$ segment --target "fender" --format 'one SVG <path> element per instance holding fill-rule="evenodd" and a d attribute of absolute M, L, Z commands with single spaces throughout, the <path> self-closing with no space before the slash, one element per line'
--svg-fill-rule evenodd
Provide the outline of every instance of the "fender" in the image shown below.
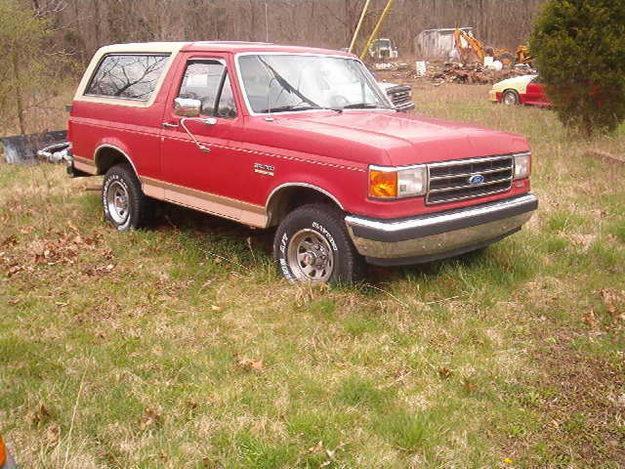
<path fill-rule="evenodd" d="M 101 154 L 101 150 L 108 148 L 115 150 L 124 156 L 128 161 L 131 165 L 134 171 L 136 176 L 139 177 L 139 174 L 136 168 L 134 163 L 130 157 L 130 153 L 128 147 L 120 140 L 116 138 L 105 138 L 100 141 L 94 151 L 93 160 L 97 167 L 101 166 L 100 165 L 98 160 Z"/>
<path fill-rule="evenodd" d="M 102 143 L 98 145 L 94 152 L 94 161 L 99 174 L 99 157 L 103 149 L 112 149 L 121 154 L 126 161 L 130 164 L 137 179 L 141 182 L 142 190 L 146 195 L 162 200 L 164 199 L 164 189 L 158 188 L 146 187 L 144 180 L 140 176 L 134 163 L 126 150 L 122 149 L 125 145 L 116 139 L 110 139 L 110 143 Z"/>
<path fill-rule="evenodd" d="M 310 189 L 324 195 L 334 202 L 340 209 L 344 211 L 343 205 L 337 197 L 331 192 L 317 185 L 306 182 L 298 182 L 288 182 L 280 184 L 273 189 L 267 198 L 264 208 L 267 218 L 266 227 L 274 225 L 275 211 L 273 206 L 276 202 L 276 198 L 280 192 L 289 188 L 303 188 Z"/>
<path fill-rule="evenodd" d="M 268 209 L 272 199 L 280 190 L 289 187 L 302 187 L 312 189 L 317 191 L 325 195 L 334 201 L 341 210 L 345 210 L 343 206 L 336 196 L 334 196 L 331 192 L 316 185 L 304 182 L 291 182 L 285 183 L 279 185 L 272 190 L 268 197 L 265 205 L 265 209 Z"/>

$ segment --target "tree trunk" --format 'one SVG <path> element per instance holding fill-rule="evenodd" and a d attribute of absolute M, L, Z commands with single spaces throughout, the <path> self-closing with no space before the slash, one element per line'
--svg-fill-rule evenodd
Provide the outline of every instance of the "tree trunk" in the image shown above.
<path fill-rule="evenodd" d="M 17 115 L 19 126 L 20 134 L 25 135 L 24 113 L 22 92 L 20 71 L 19 68 L 19 59 L 16 45 L 14 46 L 12 55 L 13 77 L 15 84 L 15 95 Z"/>
<path fill-rule="evenodd" d="M 100 27 L 100 7 L 99 0 L 94 0 L 93 5 L 94 30 L 94 32 L 96 45 L 96 49 L 101 46 Z"/>
<path fill-rule="evenodd" d="M 248 13 L 250 21 L 250 30 L 248 33 L 248 39 L 249 41 L 253 41 L 255 40 L 256 32 L 256 20 L 254 4 L 254 0 L 250 0 L 249 3 L 249 8 Z"/>

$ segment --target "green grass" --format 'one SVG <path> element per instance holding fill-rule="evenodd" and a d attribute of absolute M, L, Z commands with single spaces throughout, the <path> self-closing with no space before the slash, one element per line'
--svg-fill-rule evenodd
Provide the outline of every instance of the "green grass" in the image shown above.
<path fill-rule="evenodd" d="M 0 166 L 0 308 L 0 430 L 22 467 L 200 467 L 495 467 L 617 466 L 625 461 L 622 400 L 624 385 L 625 303 L 625 168 L 590 158 L 587 148 L 620 148 L 625 133 L 587 143 L 565 134 L 550 111 L 494 106 L 484 100 L 486 87 L 416 85 L 415 98 L 420 112 L 448 119 L 462 119 L 528 136 L 535 154 L 533 186 L 541 201 L 540 211 L 521 232 L 481 252 L 431 264 L 399 269 L 373 269 L 364 285 L 334 289 L 293 286 L 282 280 L 270 259 L 270 235 L 181 209 L 170 208 L 165 218 L 151 230 L 120 234 L 103 225 L 97 193 L 83 190 L 92 180 L 68 180 L 61 166 Z"/>

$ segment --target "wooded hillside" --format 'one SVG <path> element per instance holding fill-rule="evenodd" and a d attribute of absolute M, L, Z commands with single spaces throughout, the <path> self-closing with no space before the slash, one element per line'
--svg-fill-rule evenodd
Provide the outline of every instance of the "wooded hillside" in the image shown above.
<path fill-rule="evenodd" d="M 0 127 L 7 133 L 25 133 L 48 128 L 59 108 L 51 100 L 74 85 L 95 51 L 100 46 L 113 43 L 179 40 L 243 40 L 305 45 L 340 49 L 348 46 L 364 4 L 365 0 L 0 0 Z M 487 45 L 512 49 L 528 40 L 532 22 L 543 0 L 395 0 L 393 8 L 378 36 L 391 38 L 399 48 L 400 60 L 409 60 L 413 55 L 414 37 L 424 29 L 442 27 L 473 26 L 476 36 Z M 359 52 L 386 4 L 386 0 L 372 0 L 355 50 Z"/>
<path fill-rule="evenodd" d="M 66 49 L 74 51 L 83 63 L 102 44 L 120 42 L 162 40 L 209 40 L 216 39 L 262 41 L 340 48 L 348 45 L 365 0 L 133 0 L 32 0 L 33 7 L 42 12 L 51 11 L 58 31 L 58 39 Z M 403 55 L 411 55 L 413 38 L 423 29 L 441 27 L 474 26 L 479 39 L 490 45 L 513 48 L 528 39 L 532 20 L 543 0 L 396 0 L 392 11 L 380 34 L 395 39 Z M 363 31 L 370 31 L 385 4 L 385 0 L 374 0 Z"/>

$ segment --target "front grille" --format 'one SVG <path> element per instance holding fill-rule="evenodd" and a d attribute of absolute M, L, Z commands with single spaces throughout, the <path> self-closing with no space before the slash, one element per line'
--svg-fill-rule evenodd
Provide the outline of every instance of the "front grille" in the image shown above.
<path fill-rule="evenodd" d="M 410 92 L 409 90 L 406 90 L 402 91 L 390 92 L 389 94 L 394 105 L 395 104 L 396 105 L 411 100 L 410 96 Z"/>
<path fill-rule="evenodd" d="M 406 85 L 398 85 L 386 91 L 387 95 L 395 107 L 401 110 L 405 110 L 410 109 L 414 107 L 411 96 L 411 88 Z"/>
<path fill-rule="evenodd" d="M 490 157 L 462 160 L 440 163 L 428 164 L 428 191 L 426 197 L 426 204 L 435 204 L 470 199 L 506 191 L 511 188 L 514 168 L 512 155 Z"/>

